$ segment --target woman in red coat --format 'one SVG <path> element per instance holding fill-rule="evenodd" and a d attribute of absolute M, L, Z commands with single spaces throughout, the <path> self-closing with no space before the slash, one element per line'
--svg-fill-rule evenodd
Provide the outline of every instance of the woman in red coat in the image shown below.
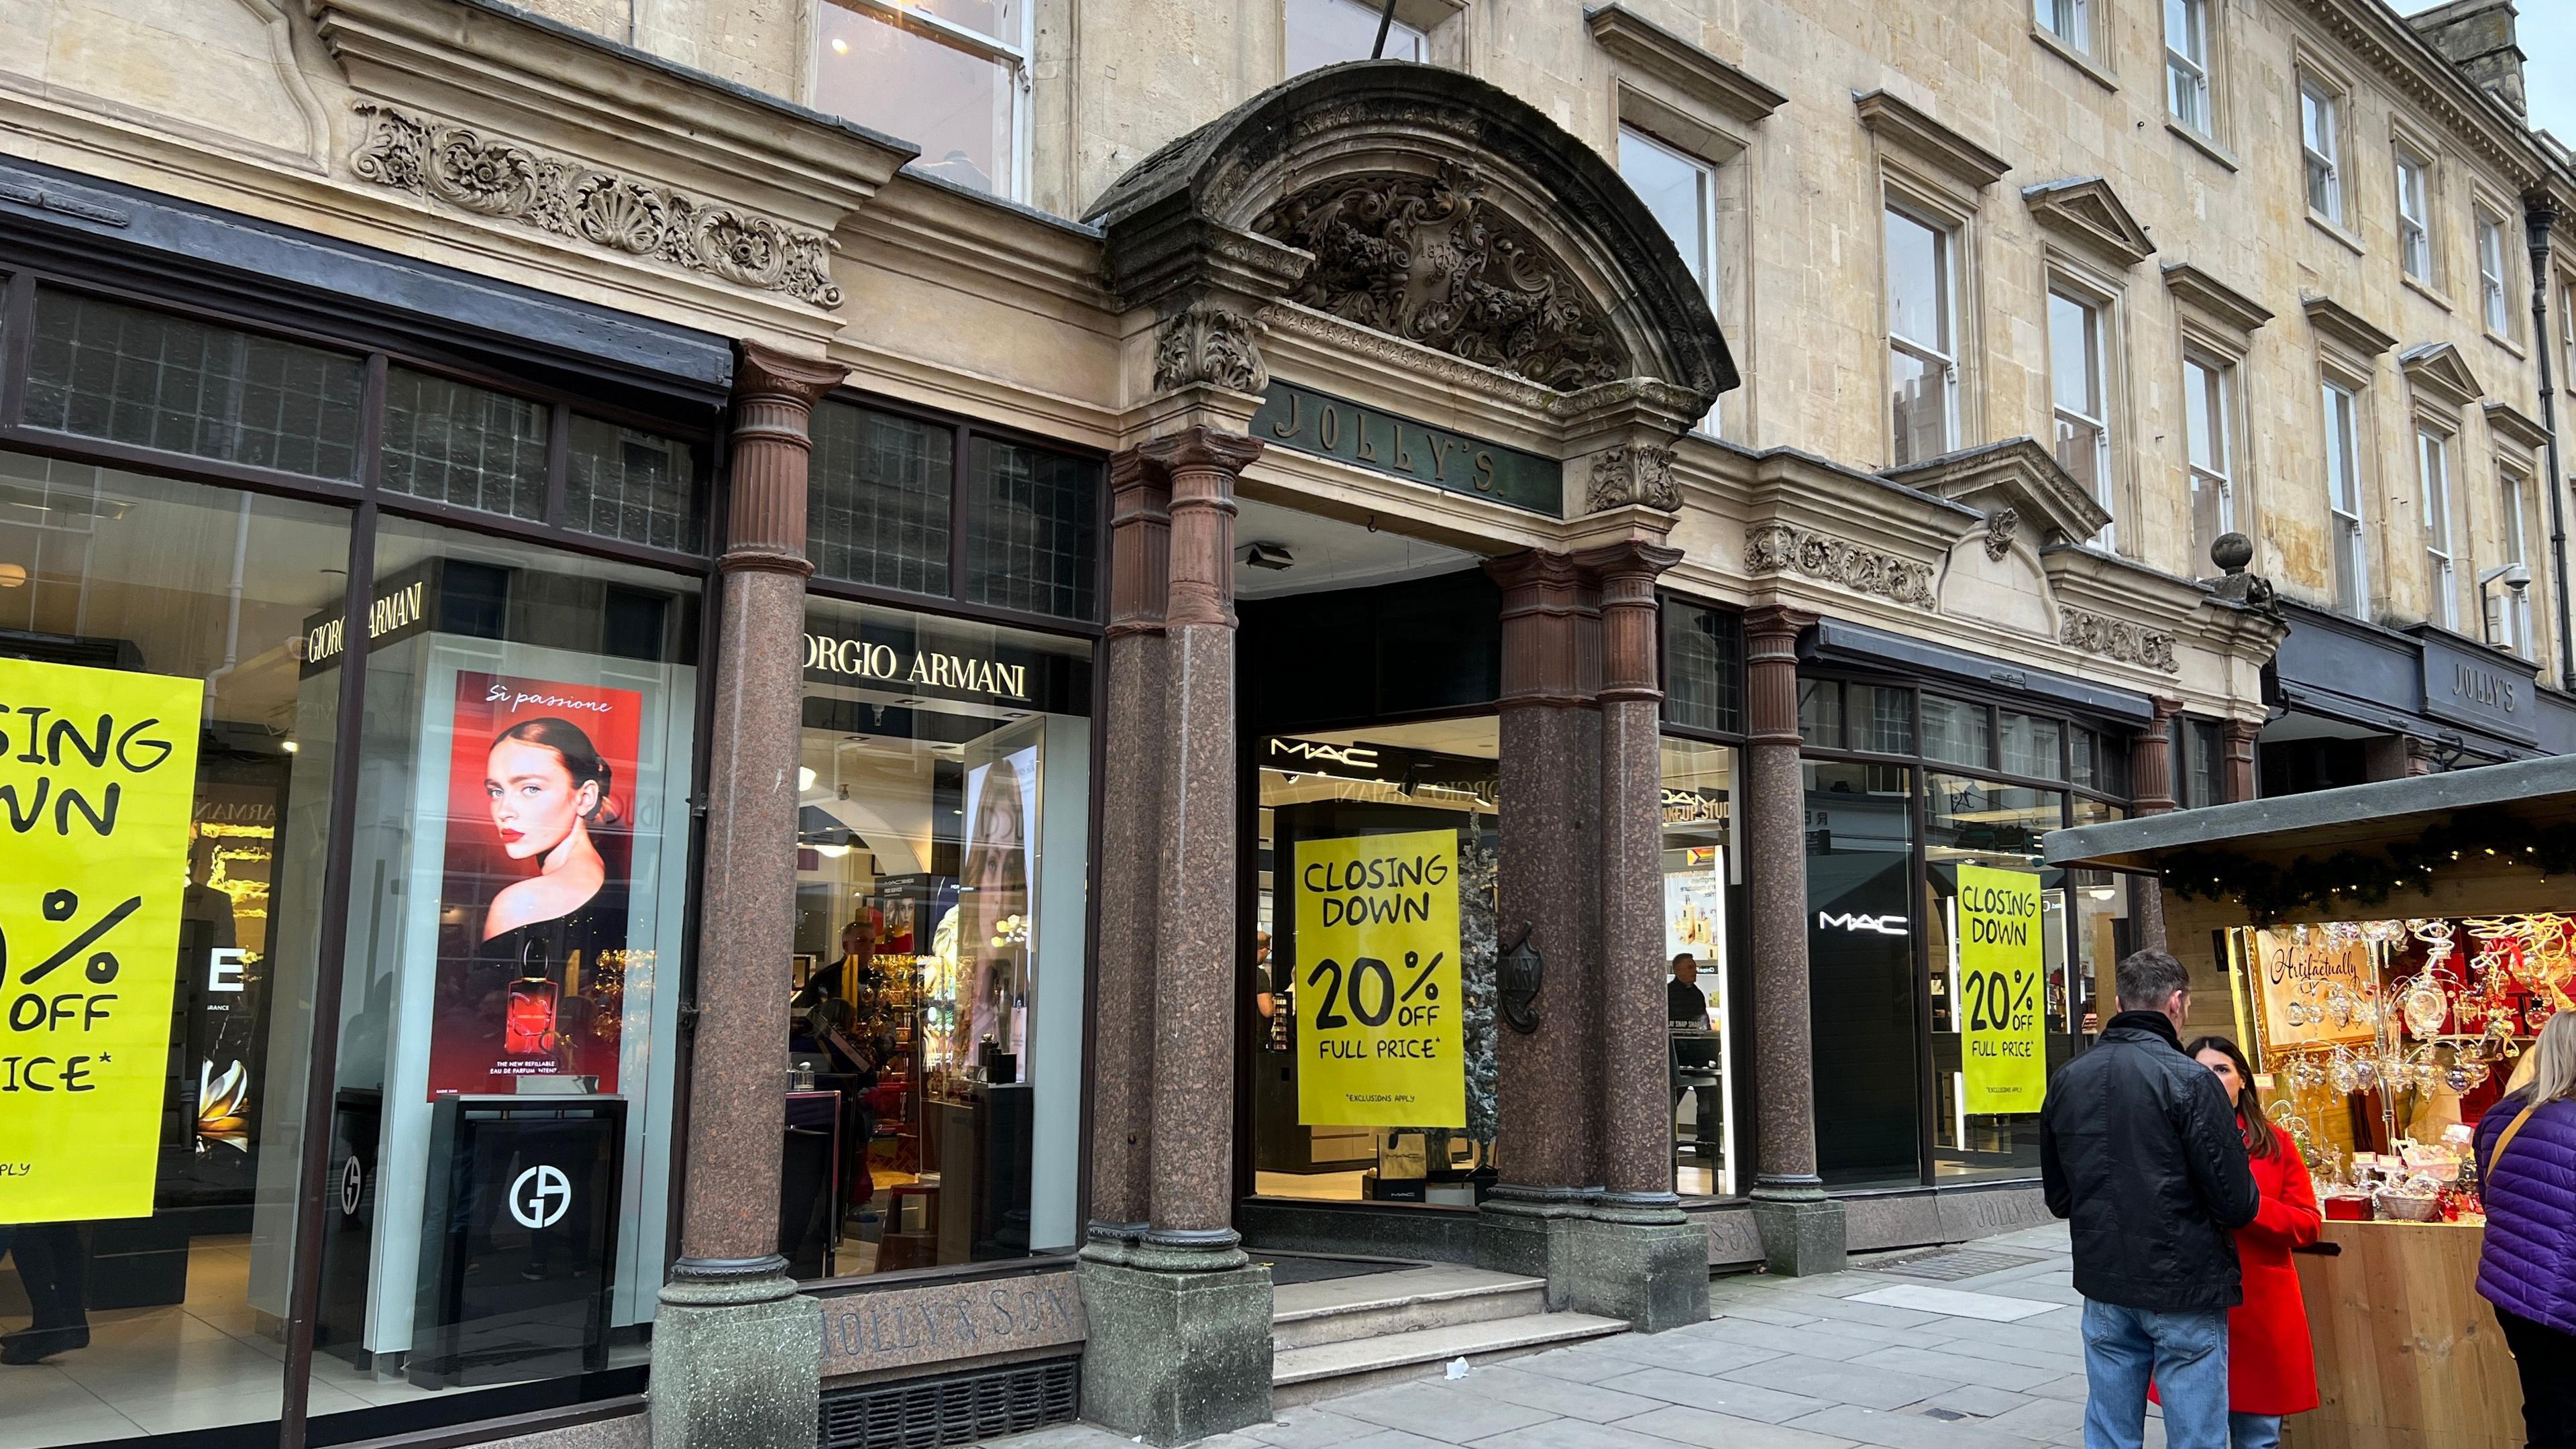
<path fill-rule="evenodd" d="M 2223 1036 L 2204 1036 L 2191 1044 L 2188 1051 L 2217 1075 L 2233 1101 L 2261 1195 L 2257 1217 L 2234 1234 L 2242 1275 L 2244 1301 L 2228 1315 L 2231 1449 L 2276 1449 L 2284 1416 L 2313 1410 L 2319 1402 L 2313 1350 L 2299 1282 L 2290 1250 L 2319 1240 L 2322 1220 L 2306 1165 L 2294 1145 L 2267 1120 L 2251 1067 L 2238 1047 Z"/>

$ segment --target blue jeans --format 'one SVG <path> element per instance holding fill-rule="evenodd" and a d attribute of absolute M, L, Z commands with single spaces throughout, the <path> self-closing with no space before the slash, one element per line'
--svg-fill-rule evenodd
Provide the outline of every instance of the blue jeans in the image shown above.
<path fill-rule="evenodd" d="M 2154 1312 L 2087 1300 L 2083 1308 L 2082 1326 L 2089 1392 L 2085 1416 L 2085 1449 L 2142 1449 L 2148 1388 L 2152 1381 L 2162 1400 L 2167 1449 L 2229 1449 L 2227 1318 L 2225 1311 Z"/>
<path fill-rule="evenodd" d="M 2231 1449 L 2276 1449 L 2280 1441 L 2283 1416 L 2240 1413 L 2232 1411 L 2228 1414 Z"/>

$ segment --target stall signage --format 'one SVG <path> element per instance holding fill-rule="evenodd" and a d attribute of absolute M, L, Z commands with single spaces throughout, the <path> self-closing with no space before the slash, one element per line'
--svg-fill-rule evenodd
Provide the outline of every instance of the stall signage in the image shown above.
<path fill-rule="evenodd" d="M 1460 925 L 1455 832 L 1443 830 L 1301 841 L 1294 848 L 1299 1118 L 1305 1124 L 1459 1129 L 1466 1125 L 1461 1018 Z"/>
<path fill-rule="evenodd" d="M 2366 999 L 2376 979 L 2370 944 L 2362 939 L 2332 940 L 2324 930 L 2307 932 L 2259 930 L 2254 933 L 2256 969 L 2263 1008 L 2262 1041 L 2266 1049 L 2372 1040 L 2375 1028 L 2347 1009 L 2338 1023 L 2332 1002 L 2359 1002 Z"/>
<path fill-rule="evenodd" d="M 1563 517 L 1563 472 L 1561 463 L 1537 454 L 1442 429 L 1274 379 L 1251 425 L 1251 435 L 1268 443 L 1337 460 L 1454 492 L 1485 498 L 1551 517 Z"/>
<path fill-rule="evenodd" d="M 0 659 L 0 1014 L 0 1224 L 135 1218 L 151 1214 L 179 954 L 203 683 L 189 678 Z"/>
<path fill-rule="evenodd" d="M 2421 640 L 2425 713 L 2527 745 L 2537 741 L 2536 701 L 2532 673 L 2527 665 L 2518 669 L 2500 666 L 2490 656 L 2454 646 L 2429 636 Z"/>
<path fill-rule="evenodd" d="M 995 1280 L 854 1293 L 823 1298 L 824 1348 L 822 1378 L 1083 1342 L 1088 1330 L 1076 1272 L 1061 1271 Z"/>
<path fill-rule="evenodd" d="M 1961 978 L 1958 1011 L 1964 1014 L 1964 1111 L 1976 1114 L 2036 1113 L 2044 1102 L 2046 1077 L 2042 888 L 2038 874 L 1962 863 L 1957 870 L 1957 928 Z"/>

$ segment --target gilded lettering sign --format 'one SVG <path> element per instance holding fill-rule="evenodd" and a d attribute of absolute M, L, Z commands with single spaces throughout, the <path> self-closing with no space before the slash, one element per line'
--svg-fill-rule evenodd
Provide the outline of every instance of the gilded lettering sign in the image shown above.
<path fill-rule="evenodd" d="M 1563 517 L 1563 476 L 1560 462 L 1501 444 L 1470 437 L 1274 379 L 1267 388 L 1265 402 L 1252 421 L 1251 436 L 1281 447 L 1326 457 L 1453 492 L 1485 498 L 1552 517 Z"/>
<path fill-rule="evenodd" d="M 824 1378 L 1082 1342 L 1088 1331 L 1075 1272 L 1061 1271 L 968 1283 L 851 1293 L 822 1299 L 825 1337 L 822 1374 Z"/>

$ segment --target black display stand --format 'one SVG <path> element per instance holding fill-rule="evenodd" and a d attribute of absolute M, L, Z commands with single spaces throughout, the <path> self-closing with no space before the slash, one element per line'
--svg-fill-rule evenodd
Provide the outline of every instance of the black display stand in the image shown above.
<path fill-rule="evenodd" d="M 406 1374 L 416 1386 L 450 1387 L 569 1375 L 605 1369 L 620 1203 L 625 1102 L 618 1098 L 449 1097 L 438 1098 L 433 1111 L 416 1308 Z"/>
<path fill-rule="evenodd" d="M 325 1221 L 314 1345 L 361 1368 L 372 1367 L 372 1354 L 363 1346 L 375 1220 L 382 1113 L 382 1091 L 371 1088 L 342 1088 L 335 1095 L 331 1147 L 321 1206 Z"/>

